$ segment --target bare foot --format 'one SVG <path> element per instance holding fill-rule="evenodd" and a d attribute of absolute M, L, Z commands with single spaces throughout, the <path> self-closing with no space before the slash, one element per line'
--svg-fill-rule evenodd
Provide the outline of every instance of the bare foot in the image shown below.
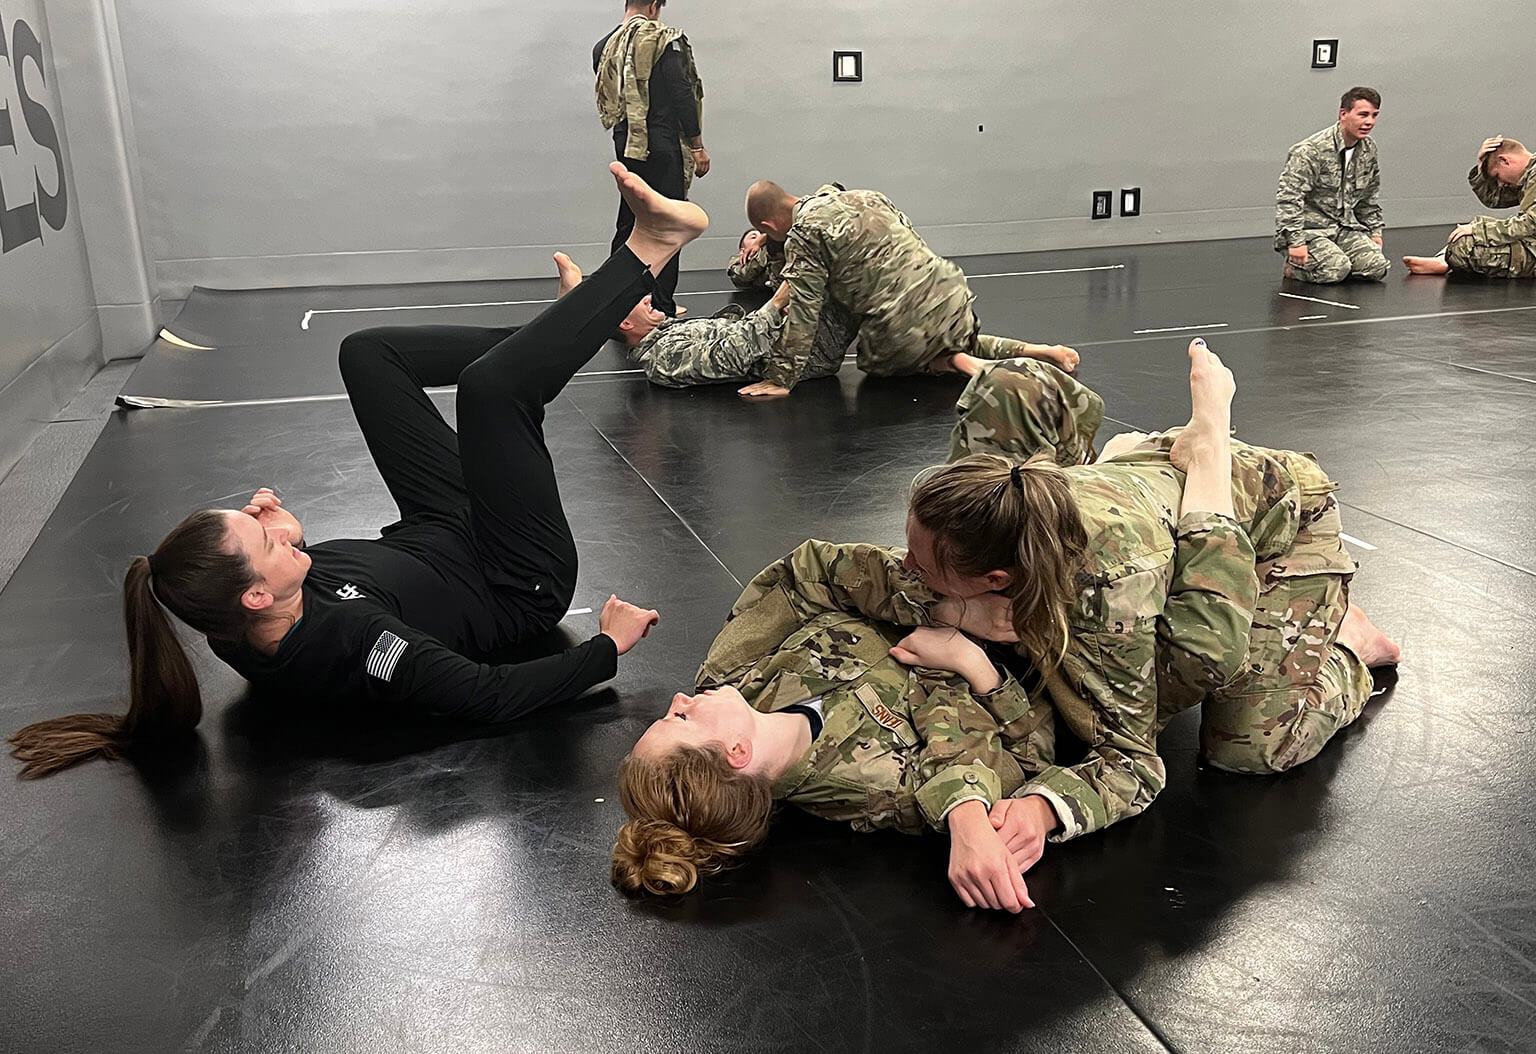
<path fill-rule="evenodd" d="M 1288 262 L 1283 265 L 1283 278 L 1288 279 L 1293 279 L 1295 276 L 1295 272 L 1293 266 Z"/>
<path fill-rule="evenodd" d="M 657 275 L 680 249 L 703 233 L 708 227 L 709 219 L 700 207 L 692 203 L 670 199 L 653 190 L 637 175 L 629 171 L 622 163 L 615 161 L 608 166 L 615 178 L 620 194 L 636 217 L 635 226 L 625 245 Z"/>
<path fill-rule="evenodd" d="M 1195 461 L 1209 458 L 1230 459 L 1231 403 L 1236 389 L 1232 373 L 1208 347 L 1203 339 L 1197 338 L 1189 346 L 1192 415 L 1188 425 L 1179 433 L 1170 449 L 1170 459 L 1175 466 L 1186 472 Z"/>
<path fill-rule="evenodd" d="M 1404 256 L 1403 261 L 1410 273 L 1420 275 L 1447 275 L 1451 268 L 1445 258 L 1440 256 L 1424 257 Z"/>
<path fill-rule="evenodd" d="M 1065 373 L 1074 373 L 1081 356 L 1071 347 L 1060 345 L 1030 345 L 1029 356 L 1050 362 Z"/>
<path fill-rule="evenodd" d="M 562 297 L 576 287 L 583 279 L 583 273 L 568 255 L 562 252 L 556 252 L 553 257 L 559 276 L 559 281 L 557 297 Z"/>
<path fill-rule="evenodd" d="M 1400 661 L 1401 648 L 1373 624 L 1359 606 L 1351 603 L 1339 629 L 1337 641 L 1352 652 L 1368 667 L 1395 665 Z"/>
<path fill-rule="evenodd" d="M 682 318 L 688 314 L 688 309 L 681 305 L 676 305 L 673 317 L 678 319 Z"/>

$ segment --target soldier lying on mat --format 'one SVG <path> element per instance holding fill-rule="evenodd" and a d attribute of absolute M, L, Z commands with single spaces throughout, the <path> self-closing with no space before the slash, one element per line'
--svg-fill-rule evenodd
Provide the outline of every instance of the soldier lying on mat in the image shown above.
<path fill-rule="evenodd" d="M 1157 734 L 1174 714 L 1202 704 L 1201 751 L 1207 763 L 1236 772 L 1277 773 L 1308 760 L 1360 713 L 1371 689 L 1370 666 L 1396 663 L 1400 651 L 1347 598 L 1354 565 L 1342 543 L 1334 485 L 1307 455 L 1248 446 L 1229 439 L 1232 375 L 1200 340 L 1190 346 L 1193 412 L 1189 425 L 1168 435 L 1119 435 L 1093 465 L 1092 439 L 1104 414 L 1100 397 L 1048 365 L 1026 360 L 987 364 L 962 395 L 949 464 L 926 472 L 913 487 L 907 522 L 908 550 L 809 541 L 749 583 L 700 670 L 697 695 L 677 694 L 666 715 L 644 734 L 620 770 L 620 797 L 630 817 L 613 851 L 612 878 L 624 891 L 684 892 L 761 841 L 778 799 L 857 827 L 947 831 L 951 839 L 949 879 L 966 905 L 1018 911 L 1032 903 L 1022 877 L 1050 842 L 1070 839 L 1141 813 L 1166 783 Z M 961 632 L 1015 645 L 1043 687 L 1031 697 Z M 1083 762 L 1055 765 L 1049 709 L 1088 747 Z M 792 708 L 820 702 L 816 718 Z"/>

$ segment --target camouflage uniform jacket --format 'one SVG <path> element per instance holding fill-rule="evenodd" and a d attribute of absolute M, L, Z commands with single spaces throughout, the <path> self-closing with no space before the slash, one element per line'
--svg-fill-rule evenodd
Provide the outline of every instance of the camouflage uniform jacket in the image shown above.
<path fill-rule="evenodd" d="M 1527 243 L 1536 253 L 1536 159 L 1527 165 L 1518 185 L 1507 186 L 1485 175 L 1480 166 L 1474 166 L 1469 175 L 1469 182 L 1478 198 L 1486 205 L 1496 208 L 1518 206 L 1520 211 L 1516 216 L 1501 220 L 1490 217 L 1479 217 L 1471 222 L 1472 234 L 1475 243 L 1481 246 L 1498 246 L 1521 242 Z"/>
<path fill-rule="evenodd" d="M 1343 133 L 1337 123 L 1292 146 L 1276 192 L 1276 251 L 1304 245 L 1310 237 L 1335 237 L 1343 230 L 1362 230 L 1372 237 L 1381 236 L 1385 226 L 1379 201 L 1380 179 L 1377 148 L 1370 136 L 1356 143 L 1348 171 L 1342 169 Z"/>
<path fill-rule="evenodd" d="M 629 359 L 644 369 L 650 382 L 667 387 L 686 387 L 707 382 L 733 382 L 743 377 L 754 376 L 761 362 L 775 346 L 782 332 L 785 319 L 784 313 L 771 301 L 749 314 L 730 306 L 713 317 L 664 320 L 629 352 Z"/>
<path fill-rule="evenodd" d="M 825 298 L 834 299 L 846 307 L 860 323 L 861 347 L 878 354 L 913 343 L 913 334 L 939 327 L 958 330 L 969 327 L 972 346 L 976 329 L 972 296 L 960 267 L 932 252 L 907 219 L 884 194 L 866 190 L 843 190 L 828 184 L 795 205 L 794 220 L 786 238 L 783 277 L 791 286 L 791 302 L 782 347 L 764 367 L 764 380 L 792 389 L 800 378 L 813 344 Z"/>
<path fill-rule="evenodd" d="M 733 256 L 727 270 L 728 277 L 737 288 L 776 290 L 781 282 L 785 261 L 783 246 L 771 241 L 766 242 L 743 263 L 739 257 L 739 252 Z"/>
<path fill-rule="evenodd" d="M 691 47 L 682 31 L 642 17 L 631 17 L 610 37 L 600 57 L 595 90 L 599 117 L 605 131 L 627 121 L 628 132 L 624 157 L 646 160 L 650 151 L 647 122 L 650 106 L 650 77 L 654 66 L 668 47 L 676 43 L 681 52 L 686 76 L 692 86 L 702 124 L 703 86 L 697 72 Z"/>
<path fill-rule="evenodd" d="M 733 684 L 756 709 L 768 713 L 819 696 L 826 726 L 810 748 L 775 784 L 775 795 L 823 818 L 848 821 L 860 832 L 889 827 L 913 834 L 928 828 L 944 831 L 949 811 L 964 801 L 979 800 L 989 805 L 1014 792 L 1052 759 L 1054 729 L 1049 704 L 1031 702 L 1011 673 L 991 693 L 975 695 L 963 678 L 948 672 L 902 666 L 887 651 L 908 632 L 887 620 L 852 612 L 860 601 L 912 623 L 923 615 L 916 598 L 932 599 L 917 580 L 884 579 L 874 591 L 861 591 L 855 568 L 868 565 L 883 573 L 893 564 L 864 557 L 870 546 L 837 546 L 813 540 L 757 576 L 741 595 L 698 674 L 699 689 Z M 850 582 L 858 600 L 842 591 L 839 578 Z M 911 599 L 900 588 L 915 590 Z"/>
<path fill-rule="evenodd" d="M 1075 837 L 1144 811 L 1166 783 L 1164 765 L 1156 750 L 1156 735 L 1169 716 L 1237 677 L 1245 662 L 1258 589 L 1254 546 L 1247 531 L 1228 518 L 1208 512 L 1179 517 L 1184 475 L 1169 465 L 1164 449 L 1067 470 L 1089 538 L 1089 563 L 1080 576 L 1080 594 L 1070 614 L 1070 638 L 1061 666 L 1044 680 L 1051 704 L 1090 751 L 1079 765 L 1048 767 L 1011 794 L 1039 794 L 1051 802 L 1061 822 L 1055 842 Z M 743 599 L 769 588 L 781 595 L 772 602 L 786 612 L 799 606 L 853 611 L 900 625 L 925 625 L 932 594 L 901 566 L 902 549 L 809 542 L 754 579 Z M 1235 476 L 1234 497 L 1266 544 L 1284 550 L 1298 528 L 1299 488 L 1271 461 L 1258 461 L 1253 478 Z"/>

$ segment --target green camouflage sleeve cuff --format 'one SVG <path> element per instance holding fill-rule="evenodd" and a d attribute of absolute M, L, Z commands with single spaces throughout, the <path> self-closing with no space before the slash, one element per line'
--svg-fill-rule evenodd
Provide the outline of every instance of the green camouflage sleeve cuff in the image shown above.
<path fill-rule="evenodd" d="M 936 831 L 947 830 L 947 816 L 958 805 L 969 800 L 983 800 L 989 808 L 1001 797 L 1001 780 L 992 770 L 978 762 L 951 766 L 939 772 L 922 785 L 916 792 L 916 801 L 926 820 Z"/>
<path fill-rule="evenodd" d="M 1106 805 L 1093 788 L 1067 768 L 1058 766 L 1048 769 L 1016 791 L 1013 798 L 1036 794 L 1045 798 L 1053 805 L 1062 827 L 1048 838 L 1054 842 L 1066 841 L 1108 825 Z"/>

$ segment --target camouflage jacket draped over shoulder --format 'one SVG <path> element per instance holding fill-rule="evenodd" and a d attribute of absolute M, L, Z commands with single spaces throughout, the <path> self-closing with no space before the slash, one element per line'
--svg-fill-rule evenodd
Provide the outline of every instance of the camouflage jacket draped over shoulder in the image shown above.
<path fill-rule="evenodd" d="M 1337 123 L 1292 146 L 1276 193 L 1276 231 L 1274 243 L 1277 252 L 1303 245 L 1312 237 L 1335 237 L 1343 230 L 1360 230 L 1373 237 L 1382 235 L 1385 225 L 1379 201 L 1380 176 L 1377 146 L 1370 136 L 1356 143 L 1349 168 L 1344 170 L 1340 153 L 1344 150 L 1343 133 Z"/>
<path fill-rule="evenodd" d="M 1472 221 L 1472 237 L 1477 245 L 1500 246 L 1520 242 L 1528 244 L 1531 252 L 1536 253 L 1536 158 L 1527 166 L 1517 186 L 1507 186 L 1485 175 L 1480 166 L 1474 166 L 1469 175 L 1469 181 L 1475 194 L 1484 204 L 1494 208 L 1519 207 L 1518 215 L 1504 219 L 1480 217 Z"/>
<path fill-rule="evenodd" d="M 793 223 L 786 238 L 783 278 L 792 288 L 783 346 L 764 368 L 764 379 L 789 389 L 799 380 L 811 351 L 825 299 L 830 298 L 844 305 L 858 321 L 862 348 L 877 356 L 913 344 L 914 338 L 940 331 L 969 329 L 972 342 L 975 334 L 974 298 L 958 265 L 933 253 L 906 218 L 885 195 L 870 190 L 845 190 L 827 184 L 795 206 Z"/>
<path fill-rule="evenodd" d="M 682 31 L 642 17 L 633 17 L 619 27 L 609 39 L 600 57 L 595 88 L 598 113 L 604 129 L 611 130 L 625 121 L 629 130 L 624 156 L 642 161 L 649 157 L 648 125 L 650 77 L 655 65 L 667 48 L 676 43 L 680 49 L 686 76 L 692 86 L 702 125 L 703 86 L 697 72 L 691 47 Z"/>
<path fill-rule="evenodd" d="M 1050 707 L 1044 701 L 1033 704 L 1012 674 L 992 693 L 974 695 L 963 678 L 943 671 L 907 668 L 889 657 L 887 650 L 908 632 L 894 623 L 916 624 L 932 595 L 900 568 L 901 551 L 809 541 L 753 579 L 739 599 L 697 676 L 700 689 L 734 684 L 755 708 L 767 713 L 820 696 L 826 725 L 812 746 L 776 783 L 775 795 L 823 818 L 848 821 L 858 831 L 891 828 L 914 834 L 926 828 L 945 830 L 948 813 L 965 800 L 992 803 L 1017 790 L 1029 775 L 1044 768 L 1053 757 Z M 860 605 L 882 614 L 859 614 Z"/>
<path fill-rule="evenodd" d="M 743 263 L 737 254 L 733 256 L 727 270 L 728 277 L 737 288 L 776 290 L 781 282 L 785 261 L 783 246 L 770 241 L 766 242 Z"/>

